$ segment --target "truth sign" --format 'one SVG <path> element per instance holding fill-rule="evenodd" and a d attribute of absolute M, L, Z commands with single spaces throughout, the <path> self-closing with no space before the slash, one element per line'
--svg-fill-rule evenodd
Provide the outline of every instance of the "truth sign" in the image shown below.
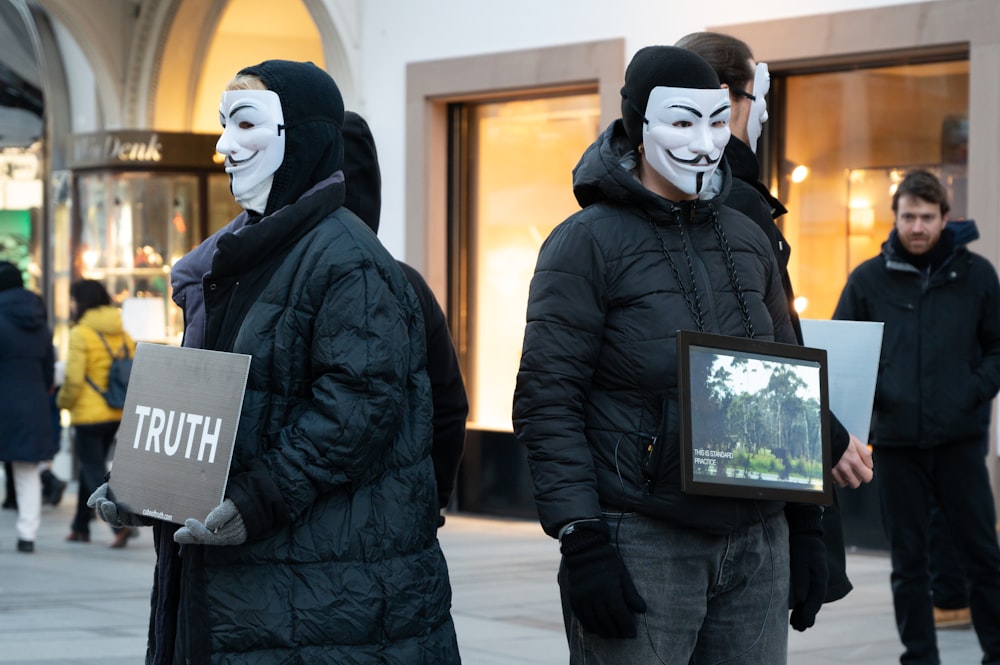
<path fill-rule="evenodd" d="M 136 349 L 113 460 L 110 487 L 120 507 L 132 513 L 179 524 L 192 517 L 201 521 L 223 500 L 251 359 L 249 355 L 176 347 L 150 343 L 138 343 Z"/>

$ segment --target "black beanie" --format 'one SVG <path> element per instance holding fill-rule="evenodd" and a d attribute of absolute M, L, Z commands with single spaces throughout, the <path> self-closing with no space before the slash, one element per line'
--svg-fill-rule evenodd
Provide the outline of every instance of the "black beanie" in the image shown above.
<path fill-rule="evenodd" d="M 0 261 L 0 291 L 15 288 L 23 288 L 23 281 L 21 272 L 14 264 L 7 261 Z"/>
<path fill-rule="evenodd" d="M 281 60 L 270 60 L 242 69 L 238 74 L 257 76 L 268 89 L 275 92 L 280 99 L 286 137 L 284 159 L 275 174 L 265 211 L 266 215 L 295 201 L 312 186 L 341 169 L 343 160 L 343 142 L 344 102 L 337 85 L 329 74 L 312 63 Z"/>
<path fill-rule="evenodd" d="M 374 139 L 367 123 L 361 115 L 347 110 L 343 126 L 344 148 L 345 155 L 343 169 L 346 187 L 346 195 L 344 206 L 356 214 L 376 233 L 379 227 L 381 200 L 381 184 L 380 169 Z"/>
<path fill-rule="evenodd" d="M 648 46 L 636 52 L 626 69 L 624 85 L 621 90 L 622 99 L 621 106 L 623 125 L 633 149 L 637 148 L 642 142 L 644 115 L 649 95 L 653 88 L 661 86 L 666 87 L 701 89 L 719 88 L 721 84 L 715 71 L 703 58 L 688 50 L 672 46 Z"/>

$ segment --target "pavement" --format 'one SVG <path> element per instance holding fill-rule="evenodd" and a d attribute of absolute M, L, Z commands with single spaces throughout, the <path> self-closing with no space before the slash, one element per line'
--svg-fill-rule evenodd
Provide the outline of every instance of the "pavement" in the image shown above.
<path fill-rule="evenodd" d="M 45 507 L 34 555 L 16 552 L 15 511 L 0 509 L 0 665 L 137 665 L 143 663 L 154 557 L 150 529 L 144 529 L 125 549 L 109 550 L 112 534 L 108 526 L 97 521 L 92 528 L 91 544 L 65 542 L 75 505 L 75 485 L 71 485 L 59 507 Z M 558 550 L 556 542 L 544 535 L 536 522 L 452 514 L 438 534 L 449 565 L 453 592 L 453 615 L 464 665 L 548 665 L 568 662 L 556 581 Z M 848 571 L 856 589 L 844 599 L 822 608 L 816 626 L 801 634 L 790 630 L 789 663 L 793 665 L 830 665 L 838 662 L 859 665 L 894 665 L 901 651 L 894 627 L 889 586 L 889 562 L 884 552 L 849 552 Z M 973 630 L 938 631 L 942 665 L 974 665 L 982 656 Z"/>

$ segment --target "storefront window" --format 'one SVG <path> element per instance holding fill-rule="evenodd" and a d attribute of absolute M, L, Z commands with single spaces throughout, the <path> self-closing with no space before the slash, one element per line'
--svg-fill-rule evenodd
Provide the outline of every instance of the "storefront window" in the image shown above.
<path fill-rule="evenodd" d="M 804 318 L 830 318 L 850 270 L 861 262 L 878 254 L 892 227 L 891 198 L 894 186 L 908 169 L 919 167 L 934 171 L 951 191 L 953 218 L 966 215 L 966 166 L 969 96 L 969 61 L 955 61 L 788 76 L 783 78 L 785 126 L 777 128 L 783 148 L 775 170 L 777 177 L 772 189 L 790 210 L 779 222 L 792 248 L 789 269 L 798 299 L 797 307 Z"/>
<path fill-rule="evenodd" d="M 190 249 L 197 232 L 193 227 L 200 218 L 198 198 L 198 180 L 196 176 L 141 173 L 100 173 L 83 175 L 78 178 L 81 224 L 75 270 L 78 275 L 103 282 L 115 302 L 120 304 L 126 329 L 138 340 L 178 344 L 183 331 L 182 314 L 170 299 L 170 266 Z"/>
<path fill-rule="evenodd" d="M 579 208 L 572 194 L 571 173 L 582 153 L 598 134 L 599 100 L 595 93 L 537 99 L 478 104 L 471 108 L 469 165 L 471 196 L 468 255 L 467 343 L 466 380 L 470 396 L 470 428 L 511 431 L 511 402 L 520 357 L 529 284 L 541 244 L 554 227 Z"/>

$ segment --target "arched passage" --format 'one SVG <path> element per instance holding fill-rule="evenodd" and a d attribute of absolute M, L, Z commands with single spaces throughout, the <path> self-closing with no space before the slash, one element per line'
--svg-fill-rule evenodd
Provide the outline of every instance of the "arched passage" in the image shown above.
<path fill-rule="evenodd" d="M 350 61 L 341 39 L 336 17 L 331 16 L 322 0 L 274 3 L 269 0 L 216 0 L 208 3 L 186 0 L 178 5 L 163 44 L 152 109 L 152 127 L 166 131 L 216 132 L 218 128 L 217 119 L 218 96 L 231 76 L 242 67 L 270 58 L 309 60 L 328 69 L 340 86 L 347 101 L 352 97 L 354 88 Z"/>

